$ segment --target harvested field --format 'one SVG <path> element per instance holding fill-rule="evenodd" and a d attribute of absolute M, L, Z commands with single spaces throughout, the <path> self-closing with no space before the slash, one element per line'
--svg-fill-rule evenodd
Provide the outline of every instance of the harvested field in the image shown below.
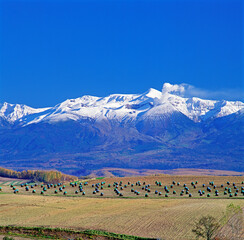
<path fill-rule="evenodd" d="M 244 199 L 244 176 L 183 176 L 161 175 L 156 175 L 154 176 L 131 177 L 94 179 L 87 181 L 81 181 L 72 184 L 68 182 L 59 185 L 51 184 L 40 184 L 36 185 L 33 183 L 26 186 L 14 185 L 16 184 L 10 185 L 11 181 L 9 180 L 8 184 L 0 185 L 2 189 L 1 193 L 13 193 L 17 189 L 19 194 L 35 195 L 40 194 L 52 196 L 59 196 L 76 197 L 115 198 L 150 198 L 161 199 L 166 197 L 169 198 L 222 198 L 237 198 Z"/>
<path fill-rule="evenodd" d="M 244 196 L 243 192 L 244 184 L 244 176 L 187 176 L 155 175 L 153 176 L 130 177 L 116 178 L 100 178 L 70 183 L 68 182 L 57 185 L 53 184 L 31 183 L 20 186 L 13 184 L 14 179 L 5 179 L 2 181 L 0 195 L 0 225 L 4 226 L 11 225 L 33 227 L 33 226 L 56 227 L 67 228 L 77 230 L 98 230 L 150 238 L 159 238 L 167 240 L 172 239 L 193 239 L 194 237 L 191 230 L 195 221 L 199 220 L 200 217 L 209 214 L 219 219 L 222 217 L 227 205 L 231 203 L 244 207 Z M 227 236 L 231 235 L 230 228 L 226 227 L 221 233 Z M 232 193 L 224 194 L 226 187 Z M 205 191 L 206 193 L 200 196 L 199 191 Z M 218 191 L 218 196 L 215 195 L 215 191 Z M 211 187 L 211 192 L 206 191 Z M 185 194 L 180 194 L 183 189 Z M 18 188 L 18 193 L 14 193 Z M 135 194 L 135 192 L 140 192 L 140 194 Z"/>
<path fill-rule="evenodd" d="M 3 185 L 7 186 L 12 184 L 17 185 L 21 185 L 23 183 L 29 182 L 29 180 L 25 179 L 9 178 L 4 177 L 0 177 L 0 185 Z"/>
<path fill-rule="evenodd" d="M 38 226 L 70 228 L 78 230 L 92 229 L 144 237 L 168 239 L 194 239 L 191 230 L 194 222 L 204 215 L 210 214 L 219 219 L 224 211 L 227 205 L 233 202 L 244 207 L 244 201 L 236 199 L 115 199 L 109 198 L 105 199 L 89 198 L 73 198 L 45 196 L 12 195 L 10 194 L 1 194 L 0 217 L 0 225 L 34 226 Z"/>
<path fill-rule="evenodd" d="M 154 184 L 156 180 L 157 181 L 161 181 L 163 185 L 168 185 L 172 184 L 172 181 L 180 182 L 181 184 L 186 183 L 190 184 L 193 181 L 198 181 L 198 184 L 209 183 L 210 181 L 214 181 L 214 183 L 219 185 L 222 184 L 226 184 L 227 180 L 231 183 L 236 182 L 236 183 L 240 183 L 244 180 L 244 176 L 215 176 L 207 175 L 209 176 L 197 175 L 173 175 L 161 174 L 157 174 L 155 175 L 147 176 L 143 176 L 137 177 L 139 176 L 131 177 L 119 177 L 105 178 L 101 181 L 106 181 L 106 183 L 121 182 L 119 181 L 125 182 L 129 182 L 127 181 L 134 182 L 134 183 L 138 181 L 143 182 L 145 181 L 148 184 Z M 90 183 L 98 182 L 99 180 L 94 179 L 88 182 L 92 182 Z"/>
<path fill-rule="evenodd" d="M 198 176 L 202 175 L 217 176 L 244 176 L 244 172 L 231 171 L 223 170 L 201 169 L 197 169 L 185 168 L 187 169 L 182 168 L 169 170 L 153 169 L 138 169 L 114 168 L 110 168 L 106 167 L 98 170 L 93 170 L 90 174 L 89 176 L 94 177 L 98 176 L 111 177 L 117 177 L 136 176 L 140 176 L 138 177 L 157 174 L 161 174 L 180 175 L 194 175 Z"/>
<path fill-rule="evenodd" d="M 244 207 L 241 212 L 234 214 L 228 221 L 218 232 L 217 237 L 222 240 L 235 239 L 240 240 L 238 239 L 243 240 L 244 238 Z"/>

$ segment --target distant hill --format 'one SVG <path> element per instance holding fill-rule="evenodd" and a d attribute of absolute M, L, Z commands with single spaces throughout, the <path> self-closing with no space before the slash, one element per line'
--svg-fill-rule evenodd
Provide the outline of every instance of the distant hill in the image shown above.
<path fill-rule="evenodd" d="M 162 91 L 151 89 L 142 94 L 114 94 L 104 97 L 85 96 L 75 99 L 69 99 L 53 107 L 36 109 L 24 105 L 4 103 L 0 105 L 0 166 L 20 170 L 27 169 L 55 169 L 69 174 L 82 175 L 87 175 L 98 169 L 107 168 L 146 169 L 157 169 L 168 170 L 178 168 L 220 169 L 244 172 L 244 117 L 244 103 L 239 101 L 226 101 L 206 100 L 194 97 L 189 98 L 183 95 L 186 85 L 173 85 L 165 83 Z"/>

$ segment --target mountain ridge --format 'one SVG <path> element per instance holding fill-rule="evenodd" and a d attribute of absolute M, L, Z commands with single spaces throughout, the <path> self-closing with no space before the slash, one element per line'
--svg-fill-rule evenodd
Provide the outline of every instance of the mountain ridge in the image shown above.
<path fill-rule="evenodd" d="M 156 114 L 171 114 L 174 110 L 182 113 L 193 121 L 198 122 L 204 121 L 209 118 L 222 117 L 236 112 L 244 108 L 244 103 L 239 101 L 211 100 L 206 100 L 195 97 L 186 98 L 173 93 L 182 92 L 186 84 L 178 85 L 172 85 L 166 82 L 161 92 L 152 88 L 142 94 L 114 94 L 104 97 L 98 97 L 87 95 L 74 99 L 68 99 L 61 103 L 60 103 L 53 107 L 45 108 L 32 108 L 25 105 L 4 103 L 0 105 L 0 117 L 12 124 L 20 121 L 22 125 L 36 123 L 42 121 L 64 121 L 70 119 L 77 120 L 82 117 L 99 118 L 107 118 L 120 120 L 124 118 L 132 118 L 134 119 L 150 110 L 153 107 L 162 106 L 156 110 L 158 111 L 150 111 Z M 27 118 L 32 114 L 33 118 Z"/>
<path fill-rule="evenodd" d="M 5 103 L 0 105 L 0 165 L 7 168 L 20 169 L 26 168 L 33 169 L 56 169 L 69 174 L 82 175 L 88 174 L 92 171 L 106 167 L 116 168 L 151 169 L 198 168 L 206 168 L 239 171 L 244 171 L 244 151 L 243 147 L 244 137 L 244 103 L 239 101 L 207 100 L 194 97 L 184 97 L 184 90 L 188 85 L 172 85 L 166 82 L 161 92 L 152 88 L 142 94 L 114 94 L 104 97 L 98 97 L 86 95 L 75 99 L 68 99 L 50 108 L 40 108 L 36 109 L 23 105 Z"/>

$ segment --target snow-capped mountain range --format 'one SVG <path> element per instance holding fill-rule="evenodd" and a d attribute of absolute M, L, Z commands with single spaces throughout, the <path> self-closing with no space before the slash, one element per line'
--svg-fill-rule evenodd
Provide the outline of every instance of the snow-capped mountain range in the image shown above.
<path fill-rule="evenodd" d="M 130 121 L 134 121 L 140 118 L 153 118 L 154 116 L 169 115 L 174 112 L 179 112 L 195 122 L 200 122 L 215 118 L 223 117 L 237 112 L 244 108 L 244 103 L 239 101 L 227 101 L 223 100 L 219 101 L 213 100 L 206 100 L 195 97 L 189 98 L 179 96 L 183 91 L 185 84 L 179 85 L 172 85 L 166 82 L 163 86 L 162 92 L 151 88 L 146 92 L 142 94 L 113 94 L 106 97 L 85 96 L 74 99 L 69 99 L 53 107 L 45 108 L 39 108 L 35 109 L 25 105 L 4 103 L 0 105 L 0 117 L 11 124 L 19 124 L 23 126 L 30 124 L 44 122 L 54 123 L 59 121 L 74 120 L 76 121 L 85 118 L 95 119 L 99 121 L 104 119 L 115 120 L 119 122 Z M 181 89 L 180 93 L 177 89 Z"/>
<path fill-rule="evenodd" d="M 106 97 L 85 96 L 74 99 L 69 99 L 53 107 L 45 108 L 32 108 L 25 105 L 5 103 L 0 104 L 0 166 L 18 169 L 31 168 L 57 169 L 72 174 L 87 174 L 92 170 L 107 167 L 166 169 L 182 167 L 209 168 L 244 171 L 244 128 L 244 103 L 240 101 L 208 100 L 186 96 L 185 92 L 189 86 L 185 84 L 175 85 L 165 83 L 161 91 L 150 89 L 142 94 L 113 94 Z"/>

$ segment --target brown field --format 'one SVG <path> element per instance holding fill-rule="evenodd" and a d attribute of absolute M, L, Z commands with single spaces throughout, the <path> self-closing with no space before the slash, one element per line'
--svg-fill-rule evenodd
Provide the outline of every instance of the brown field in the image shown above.
<path fill-rule="evenodd" d="M 0 217 L 0 225 L 40 226 L 62 227 L 76 229 L 90 229 L 103 230 L 123 234 L 137 235 L 137 236 L 168 239 L 194 239 L 191 231 L 193 224 L 200 216 L 210 214 L 219 219 L 228 204 L 232 203 L 240 205 L 244 208 L 244 201 L 235 199 L 154 199 L 115 199 L 109 198 L 105 199 L 87 198 L 72 198 L 45 196 L 35 196 L 19 195 L 1 194 Z"/>
<path fill-rule="evenodd" d="M 40 183 L 36 188 L 36 193 L 32 194 L 32 188 L 26 192 L 24 187 L 17 186 L 19 190 L 19 194 L 13 194 L 12 188 L 8 185 L 1 185 L 2 191 L 0 194 L 0 225 L 37 226 L 57 227 L 77 229 L 81 230 L 88 229 L 100 230 L 122 234 L 134 235 L 144 237 L 159 238 L 168 240 L 181 239 L 195 239 L 191 231 L 195 221 L 205 215 L 210 214 L 219 219 L 222 217 L 227 205 L 233 203 L 244 208 L 244 197 L 239 192 L 237 198 L 230 198 L 223 195 L 223 189 L 220 185 L 227 186 L 226 182 L 230 181 L 230 186 L 234 192 L 232 184 L 234 181 L 239 189 L 244 185 L 240 182 L 244 181 L 244 176 L 187 176 L 155 175 L 153 176 L 116 178 L 93 179 L 84 188 L 86 195 L 82 196 L 80 192 L 77 194 L 73 194 L 77 187 L 72 187 L 67 183 L 63 183 L 66 185 L 67 197 L 61 192 L 54 196 L 54 188 L 47 189 L 44 195 L 40 195 L 41 188 Z M 205 196 L 199 197 L 197 191 L 202 188 L 203 182 L 208 186 L 209 181 L 213 181 L 220 193 L 220 197 L 215 197 L 212 191 L 210 199 Z M 121 198 L 113 191 L 114 187 L 108 188 L 108 184 L 112 184 L 121 180 L 123 184 L 134 183 L 134 188 L 141 192 L 139 196 L 130 191 L 132 187 L 128 185 L 128 187 L 121 191 L 125 195 Z M 92 184 L 105 181 L 104 188 L 99 190 L 105 192 L 102 198 L 98 192 L 94 196 Z M 179 196 L 179 193 L 185 182 L 194 196 L 189 199 L 189 195 Z M 145 184 L 150 184 L 151 191 L 148 198 L 145 198 L 145 190 L 141 189 L 145 180 Z M 167 185 L 170 191 L 169 198 L 165 198 L 164 185 Z M 173 181 L 180 182 L 180 186 L 173 186 L 173 189 L 169 188 Z M 154 193 L 155 189 L 163 192 L 161 197 Z M 192 181 L 198 181 L 195 190 L 191 185 Z M 155 181 L 162 181 L 162 187 L 156 186 Z M 135 186 L 136 181 L 141 181 L 141 186 Z M 174 189 L 178 193 L 175 195 L 171 194 Z M 226 231 L 231 231 L 228 227 Z"/>
<path fill-rule="evenodd" d="M 73 187 L 70 186 L 69 182 L 64 183 L 65 187 L 61 192 L 58 187 L 52 187 L 44 192 L 44 195 L 54 196 L 63 196 L 64 191 L 68 192 L 65 196 L 69 197 L 74 196 L 79 197 L 111 198 L 145 198 L 145 194 L 148 194 L 148 198 L 160 199 L 165 198 L 165 193 L 164 186 L 167 186 L 169 192 L 167 193 L 169 198 L 189 198 L 189 194 L 180 195 L 180 191 L 184 189 L 184 183 L 189 189 L 189 193 L 191 193 L 193 198 L 207 198 L 207 186 L 211 187 L 210 198 L 230 198 L 229 194 L 224 195 L 225 187 L 231 188 L 233 196 L 233 198 L 237 198 L 244 199 L 244 195 L 241 191 L 241 188 L 244 188 L 244 184 L 241 183 L 244 181 L 244 176 L 183 176 L 165 175 L 159 174 L 161 175 L 134 177 L 124 177 L 120 178 L 118 177 L 98 179 L 90 179 L 88 186 L 84 186 L 85 179 L 83 182 L 83 190 L 85 193 L 85 197 L 79 190 L 79 182 L 77 182 L 77 186 Z M 40 194 L 43 189 L 40 183 L 35 187 L 31 188 L 31 182 L 29 185 L 29 191 L 25 191 L 25 187 L 20 187 L 20 183 L 14 185 L 19 190 L 19 194 L 28 194 L 26 195 Z M 9 180 L 2 185 L 0 182 L 0 186 L 2 189 L 2 193 L 13 193 L 13 189 L 9 186 L 11 182 L 18 182 Z M 100 183 L 105 182 L 102 190 L 99 186 L 99 193 L 93 194 L 95 187 L 92 187 L 92 184 Z M 114 190 L 113 183 L 115 182 L 119 183 L 122 182 L 121 186 L 118 186 L 118 190 L 124 195 L 120 197 Z M 234 196 L 235 190 L 233 186 L 233 182 L 239 190 L 237 196 Z M 150 192 L 141 189 L 150 183 Z M 198 191 L 203 189 L 206 193 L 200 197 Z M 137 190 L 141 193 L 137 196 L 131 189 Z M 178 187 L 176 184 L 171 187 L 173 181 L 181 183 Z M 156 186 L 155 181 L 161 182 L 163 186 Z M 209 185 L 209 182 L 213 182 L 216 187 L 215 189 Z M 190 183 L 198 181 L 195 188 Z M 219 196 L 215 196 L 215 191 L 219 190 Z M 137 181 L 141 182 L 141 186 L 136 186 Z M 161 192 L 162 195 L 155 194 L 155 191 Z M 99 196 L 102 191 L 104 195 L 103 197 Z M 37 193 L 31 193 L 34 188 Z M 228 180 L 231 185 L 226 185 Z M 55 190 L 58 190 L 57 194 L 54 193 Z M 76 190 L 79 194 L 74 194 Z M 111 187 L 107 187 L 110 183 Z M 201 186 L 205 183 L 205 187 Z M 220 187 L 222 183 L 224 187 Z M 19 182 L 24 182 L 24 179 Z M 176 193 L 172 194 L 174 190 Z M 120 188 L 123 187 L 123 190 Z"/>
<path fill-rule="evenodd" d="M 5 186 L 13 184 L 16 185 L 20 185 L 20 184 L 28 182 L 30 180 L 25 179 L 9 178 L 4 177 L 0 177 L 0 185 L 5 185 Z"/>
<path fill-rule="evenodd" d="M 198 184 L 202 184 L 204 183 L 208 185 L 209 181 L 214 181 L 215 184 L 226 184 L 227 181 L 231 182 L 240 183 L 244 180 L 244 176 L 223 176 L 207 175 L 209 176 L 201 175 L 179 175 L 159 174 L 156 174 L 148 176 L 122 177 L 103 178 L 102 180 L 96 179 L 89 180 L 89 182 L 94 183 L 104 181 L 109 184 L 109 183 L 118 182 L 122 181 L 124 183 L 129 182 L 134 183 L 138 181 L 142 182 L 146 181 L 146 184 L 155 184 L 155 181 L 161 181 L 163 185 L 169 185 L 174 181 L 179 182 L 182 184 L 186 183 L 190 184 L 193 181 L 198 181 Z"/>
<path fill-rule="evenodd" d="M 203 175 L 208 176 L 206 175 L 219 176 L 244 176 L 244 172 L 231 171 L 223 170 L 200 169 L 194 169 L 188 168 L 184 169 L 184 168 L 168 170 L 154 169 L 143 169 L 137 170 L 139 169 L 118 168 L 110 168 L 106 167 L 108 168 L 104 168 L 97 170 L 93 170 L 90 175 L 92 177 L 97 177 L 101 176 L 106 177 L 114 177 L 119 176 L 117 177 L 132 176 L 145 176 L 159 174 L 181 175 L 193 175 L 198 176 Z"/>

